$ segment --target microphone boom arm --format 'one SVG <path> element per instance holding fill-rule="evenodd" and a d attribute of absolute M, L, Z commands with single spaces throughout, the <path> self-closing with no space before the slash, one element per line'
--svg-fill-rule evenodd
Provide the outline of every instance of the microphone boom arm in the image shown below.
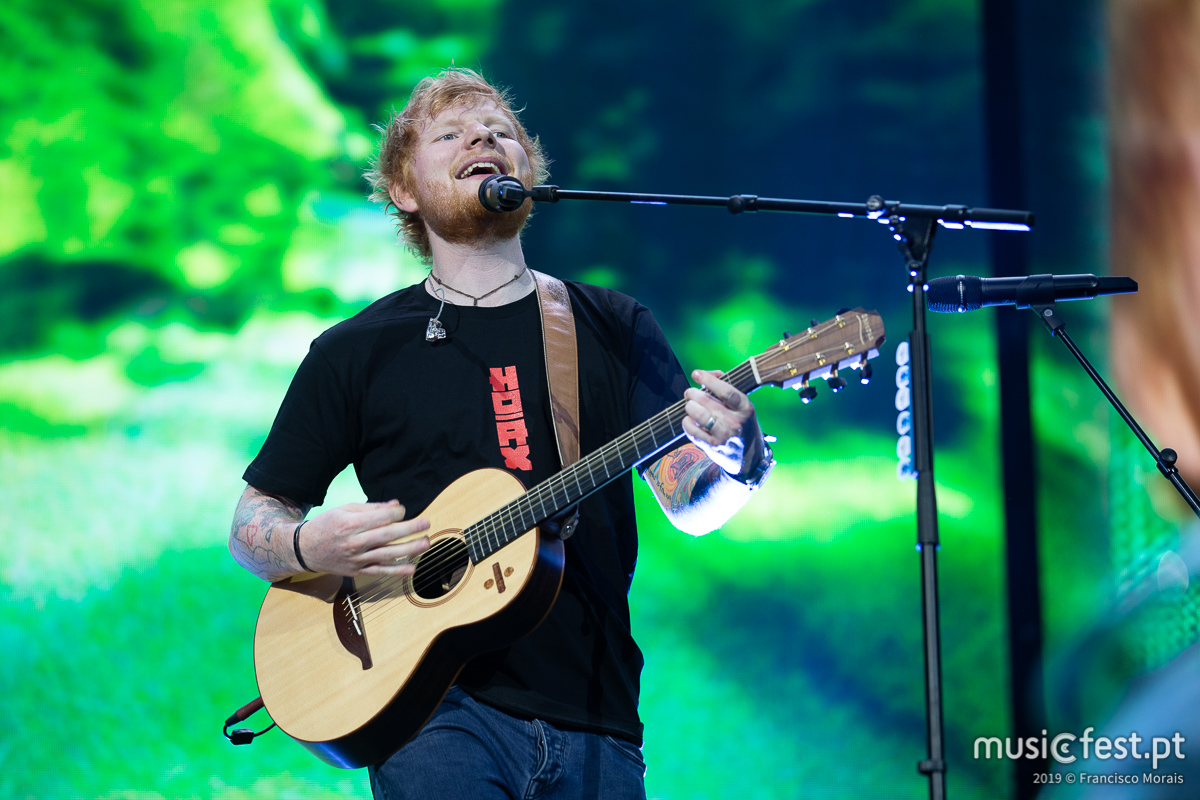
<path fill-rule="evenodd" d="M 969 227 L 981 229 L 1030 230 L 1034 223 L 1034 216 L 1031 212 L 1018 210 L 971 208 L 961 205 L 918 205 L 886 200 L 876 194 L 863 203 L 853 203 L 760 197 L 756 195 L 740 194 L 729 197 L 573 190 L 563 189 L 555 185 L 539 185 L 526 189 L 514 176 L 496 175 L 483 180 L 479 190 L 480 202 L 490 210 L 501 213 L 514 210 L 528 198 L 538 202 L 556 203 L 562 200 L 584 200 L 618 202 L 651 205 L 678 205 L 723 207 L 733 214 L 767 211 L 834 216 L 884 221 L 893 216 L 904 218 L 930 218 L 947 228 L 958 229 Z"/>

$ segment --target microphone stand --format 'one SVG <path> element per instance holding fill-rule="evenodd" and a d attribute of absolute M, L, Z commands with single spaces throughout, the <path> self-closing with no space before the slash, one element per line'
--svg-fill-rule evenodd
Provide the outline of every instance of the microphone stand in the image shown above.
<path fill-rule="evenodd" d="M 1175 488 L 1196 515 L 1200 518 L 1200 500 L 1181 475 L 1176 465 L 1178 454 L 1168 447 L 1160 451 L 1075 344 L 1065 330 L 1065 324 L 1053 303 L 1029 305 L 1031 309 L 1046 326 L 1051 336 L 1059 338 L 1069 350 L 1129 427 L 1154 458 L 1160 472 Z"/>
<path fill-rule="evenodd" d="M 496 175 L 482 181 L 479 191 L 480 202 L 492 212 L 514 211 L 526 198 L 551 203 L 566 199 L 612 201 L 654 205 L 670 204 L 724 207 L 732 214 L 761 211 L 832 215 L 844 218 L 867 218 L 889 226 L 907 265 L 914 323 L 910 336 L 914 466 L 917 477 L 917 548 L 921 555 L 922 618 L 924 646 L 927 738 L 929 757 L 918 762 L 918 771 L 929 777 L 929 795 L 932 800 L 945 799 L 945 772 L 939 611 L 936 556 L 939 545 L 933 467 L 932 396 L 929 337 L 926 328 L 926 268 L 936 227 L 1028 231 L 1034 223 L 1034 215 L 1028 211 L 976 208 L 959 205 L 938 206 L 905 204 L 873 195 L 865 204 L 769 198 L 746 194 L 723 197 L 564 190 L 550 184 L 526 188 L 513 176 Z"/>
<path fill-rule="evenodd" d="M 911 222 L 896 214 L 889 216 L 889 226 L 907 263 L 914 327 L 910 335 L 911 397 L 913 444 L 913 465 L 917 475 L 917 549 L 920 555 L 928 758 L 917 763 L 918 771 L 929 777 L 929 795 L 932 800 L 943 800 L 945 796 L 945 760 L 940 647 L 940 610 L 937 575 L 937 552 L 940 547 L 933 465 L 932 394 L 929 336 L 926 327 L 926 268 L 936 229 L 934 217 L 915 218 Z"/>

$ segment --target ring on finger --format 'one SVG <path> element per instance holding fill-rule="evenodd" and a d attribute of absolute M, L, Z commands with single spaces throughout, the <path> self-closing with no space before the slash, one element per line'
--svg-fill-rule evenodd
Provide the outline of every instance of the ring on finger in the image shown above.
<path fill-rule="evenodd" d="M 707 422 L 703 427 L 703 430 L 707 433 L 711 433 L 716 421 L 715 415 L 710 415 L 710 418 Z"/>

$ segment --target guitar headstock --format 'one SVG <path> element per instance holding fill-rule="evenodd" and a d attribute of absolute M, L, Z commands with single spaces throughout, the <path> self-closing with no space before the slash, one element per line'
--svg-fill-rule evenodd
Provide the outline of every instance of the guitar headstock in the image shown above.
<path fill-rule="evenodd" d="M 843 311 L 831 319 L 813 325 L 801 333 L 784 338 L 777 344 L 749 360 L 757 386 L 772 385 L 799 390 L 806 403 L 817 394 L 809 384 L 816 379 L 827 379 L 834 392 L 846 385 L 839 373 L 845 370 L 863 370 L 863 383 L 867 382 L 870 372 L 869 360 L 878 356 L 878 349 L 885 340 L 885 331 L 882 319 L 877 312 L 857 308 Z"/>

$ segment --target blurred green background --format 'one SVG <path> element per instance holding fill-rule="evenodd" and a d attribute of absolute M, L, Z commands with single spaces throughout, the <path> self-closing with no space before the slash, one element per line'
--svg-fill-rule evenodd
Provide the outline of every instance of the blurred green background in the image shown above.
<path fill-rule="evenodd" d="M 224 545 L 243 470 L 263 440 L 290 377 L 312 338 L 377 297 L 424 278 L 381 212 L 366 201 L 361 173 L 375 145 L 373 128 L 420 78 L 454 62 L 511 87 L 554 161 L 552 182 L 571 188 L 862 200 L 874 192 L 912 202 L 985 204 L 980 8 L 976 0 L 783 0 L 740 7 L 714 0 L 652 4 L 491 0 L 61 0 L 9 0 L 0 9 L 0 480 L 5 518 L 0 578 L 0 796 L 138 798 L 367 796 L 366 774 L 327 768 L 277 731 L 246 748 L 232 748 L 218 733 L 225 716 L 256 695 L 250 641 L 264 586 L 233 563 Z M 779 469 L 750 505 L 722 531 L 697 540 L 672 530 L 641 486 L 641 557 L 632 597 L 635 632 L 647 656 L 642 705 L 651 798 L 925 797 L 926 783 L 914 766 L 926 753 L 913 484 L 896 479 L 893 349 L 911 327 L 903 266 L 885 229 L 860 221 L 567 203 L 539 208 L 524 239 L 532 267 L 616 288 L 652 306 L 686 367 L 725 367 L 845 305 L 880 309 L 890 332 L 872 383 L 803 407 L 792 393 L 755 394 L 764 427 L 778 437 Z M 949 780 L 952 797 L 997 799 L 1012 793 L 1005 764 L 972 759 L 974 737 L 1006 734 L 1009 723 L 995 340 L 990 313 L 932 319 Z M 1048 650 L 1062 652 L 1102 615 L 1122 581 L 1178 537 L 1144 487 L 1123 477 L 1139 457 L 1094 390 L 1048 339 L 1034 338 L 1034 408 L 1040 444 L 1043 593 Z M 1036 49 L 1028 68 L 1050 71 L 1030 96 L 1031 160 L 1034 272 L 1104 272 L 1103 51 L 1096 3 L 1067 1 L 1035 13 L 1030 30 L 1056 47 Z M 988 274 L 985 233 L 943 231 L 933 256 L 932 274 Z M 1116 689 L 1098 679 L 1083 708 L 1100 714 L 1120 696 L 1119 678 L 1186 645 L 1176 632 L 1120 666 Z M 1102 363 L 1105 305 L 1071 308 L 1074 337 Z M 330 493 L 330 505 L 362 497 L 347 473 Z M 1110 537 L 1109 512 L 1124 514 L 1136 536 Z"/>

